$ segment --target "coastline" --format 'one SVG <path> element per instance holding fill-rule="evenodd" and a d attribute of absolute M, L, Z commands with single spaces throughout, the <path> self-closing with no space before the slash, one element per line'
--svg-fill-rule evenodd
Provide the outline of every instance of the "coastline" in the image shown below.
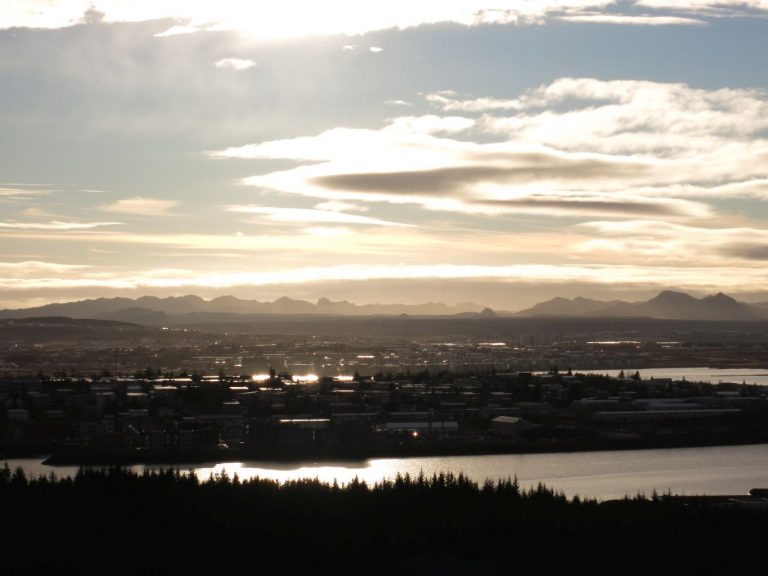
<path fill-rule="evenodd" d="M 201 464 L 239 461 L 301 462 L 323 462 L 345 460 L 359 461 L 386 458 L 443 457 L 464 456 L 563 453 L 609 451 L 621 451 L 678 448 L 695 448 L 723 446 L 756 445 L 768 443 L 768 435 L 746 438 L 742 436 L 711 438 L 679 438 L 623 440 L 606 439 L 547 442 L 520 442 L 498 441 L 464 443 L 458 442 L 426 442 L 403 445 L 374 446 L 366 449 L 334 448 L 319 447 L 286 449 L 266 448 L 257 449 L 231 448 L 220 448 L 190 452 L 148 451 L 97 451 L 93 450 L 43 451 L 39 450 L 21 453 L 2 453 L 0 459 L 46 457 L 42 464 L 54 466 L 124 466 L 143 464 L 166 464 L 170 465 Z"/>

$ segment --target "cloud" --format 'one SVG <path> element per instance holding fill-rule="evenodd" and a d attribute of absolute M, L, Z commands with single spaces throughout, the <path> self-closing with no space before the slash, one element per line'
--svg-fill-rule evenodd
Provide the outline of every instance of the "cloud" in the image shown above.
<path fill-rule="evenodd" d="M 42 261 L 31 261 L 11 262 L 0 262 L 0 271 L 5 278 L 16 278 L 47 273 L 65 274 L 68 273 L 78 273 L 91 267 L 86 265 L 78 265 L 54 263 Z"/>
<path fill-rule="evenodd" d="M 80 230 L 91 229 L 100 227 L 120 225 L 120 222 L 72 222 L 58 221 L 54 220 L 46 223 L 36 222 L 0 222 L 0 228 L 8 229 L 31 230 Z"/>
<path fill-rule="evenodd" d="M 616 194 L 611 196 L 567 195 L 530 196 L 518 199 L 483 201 L 484 203 L 517 213 L 526 213 L 565 217 L 603 215 L 609 217 L 665 217 L 702 218 L 710 217 L 712 213 L 707 205 L 673 198 L 640 198 L 629 195 Z"/>
<path fill-rule="evenodd" d="M 239 71 L 247 70 L 256 66 L 256 62 L 252 60 L 230 57 L 231 58 L 226 58 L 216 61 L 214 65 L 218 68 Z"/>
<path fill-rule="evenodd" d="M 627 80 L 605 81 L 587 78 L 562 78 L 512 99 L 464 98 L 450 91 L 426 95 L 428 101 L 448 113 L 481 114 L 474 129 L 514 141 L 542 145 L 565 151 L 587 151 L 605 154 L 652 158 L 660 168 L 664 163 L 666 175 L 656 175 L 656 182 L 686 184 L 701 189 L 725 185 L 738 174 L 740 180 L 762 180 L 768 173 L 763 162 L 768 156 L 768 94 L 765 90 L 747 89 L 729 89 L 707 90 L 693 88 L 684 84 Z"/>
<path fill-rule="evenodd" d="M 564 16 L 559 16 L 558 19 L 570 22 L 600 24 L 639 25 L 664 26 L 704 26 L 708 25 L 707 21 L 699 19 L 676 16 L 671 16 L 620 14 L 602 14 L 589 13 Z"/>
<path fill-rule="evenodd" d="M 303 267 L 269 271 L 220 271 L 202 274 L 196 270 L 179 268 L 149 270 L 129 274 L 107 271 L 79 272 L 77 277 L 52 277 L 0 278 L 0 289 L 28 290 L 57 288 L 62 289 L 104 288 L 138 290 L 152 288 L 185 288 L 227 289 L 240 286 L 266 286 L 331 281 L 339 282 L 430 279 L 447 280 L 492 280 L 508 282 L 510 287 L 519 284 L 535 283 L 540 285 L 569 283 L 583 283 L 591 285 L 612 285 L 618 281 L 637 285 L 676 286 L 688 289 L 694 288 L 747 289 L 760 288 L 768 278 L 768 272 L 763 268 L 736 267 L 715 269 L 706 267 L 672 268 L 624 265 L 620 266 L 588 266 L 528 264 L 501 266 L 434 264 L 430 265 L 348 265 L 325 267 Z M 713 274 L 723 276 L 715 281 Z"/>
<path fill-rule="evenodd" d="M 522 99 L 506 100 L 486 97 L 467 100 L 461 100 L 455 92 L 451 91 L 441 91 L 433 93 L 426 94 L 424 99 L 445 111 L 477 112 L 494 111 L 519 110 L 523 109 L 524 104 Z"/>
<path fill-rule="evenodd" d="M 105 14 L 96 9 L 92 4 L 84 13 L 82 19 L 83 23 L 88 24 L 101 24 L 104 20 Z"/>
<path fill-rule="evenodd" d="M 21 211 L 21 215 L 27 218 L 46 219 L 54 220 L 62 217 L 58 214 L 55 214 L 37 206 L 31 206 Z"/>
<path fill-rule="evenodd" d="M 766 201 L 768 201 L 768 179 L 752 179 L 754 180 L 739 181 L 708 188 L 694 187 L 679 190 L 678 194 L 682 196 L 690 196 L 724 198 L 751 198 Z"/>
<path fill-rule="evenodd" d="M 557 155 L 531 154 L 507 155 L 511 166 L 485 165 L 462 166 L 415 171 L 341 174 L 315 177 L 311 182 L 325 189 L 390 194 L 400 194 L 407 193 L 432 195 L 463 194 L 470 191 L 473 186 L 489 183 L 495 186 L 503 186 L 509 184 L 526 184 L 532 181 L 563 182 L 572 185 L 599 177 L 634 180 L 649 169 L 639 163 L 621 163 L 603 159 L 558 157 Z"/>
<path fill-rule="evenodd" d="M 0 199 L 17 200 L 26 200 L 31 199 L 34 197 L 44 196 L 50 194 L 49 190 L 30 188 L 21 188 L 0 187 Z"/>
<path fill-rule="evenodd" d="M 768 98 L 764 91 L 743 89 L 702 90 L 685 85 L 631 80 L 604 81 L 588 78 L 563 78 L 511 100 L 461 99 L 439 94 L 430 95 L 428 99 L 446 111 L 512 111 L 516 113 L 503 116 L 489 115 L 484 117 L 485 129 L 508 137 L 570 150 L 585 149 L 609 153 L 656 154 L 667 156 L 683 156 L 717 151 L 733 141 L 735 136 L 749 144 L 768 128 Z"/>
<path fill-rule="evenodd" d="M 369 211 L 367 207 L 349 202 L 333 201 L 327 201 L 316 204 L 315 208 L 319 210 L 342 212 L 364 212 Z"/>
<path fill-rule="evenodd" d="M 483 143 L 436 136 L 438 129 L 449 128 L 445 134 L 459 133 L 475 126 L 470 118 L 425 116 L 394 119 L 381 130 L 333 129 L 315 136 L 261 143 L 211 153 L 212 157 L 284 158 L 316 162 L 287 170 L 247 178 L 244 183 L 261 188 L 335 201 L 378 202 L 420 205 L 426 209 L 474 214 L 548 214 L 560 217 L 613 214 L 633 217 L 639 213 L 685 217 L 708 217 L 711 211 L 701 203 L 665 198 L 653 199 L 650 194 L 635 197 L 621 191 L 653 179 L 659 171 L 660 160 L 587 153 L 568 153 L 549 148 L 510 141 Z"/>
<path fill-rule="evenodd" d="M 313 135 L 239 146 L 208 153 L 212 158 L 286 159 L 299 162 L 297 167 L 246 177 L 243 182 L 260 190 L 324 200 L 368 205 L 382 203 L 418 206 L 424 210 L 478 216 L 521 215 L 588 220 L 601 218 L 677 222 L 724 219 L 710 201 L 731 198 L 768 199 L 768 92 L 751 89 L 698 89 L 684 84 L 629 80 L 604 81 L 591 78 L 561 78 L 510 99 L 474 98 L 447 91 L 425 95 L 427 101 L 444 113 L 394 117 L 379 129 L 336 128 Z M 599 236 L 580 244 L 576 254 L 610 255 L 612 245 L 628 248 L 641 259 L 662 246 L 655 239 L 632 242 Z M 687 257 L 696 254 L 690 242 L 676 239 L 684 244 Z M 712 258 L 723 257 L 714 244 L 707 247 Z"/>
<path fill-rule="evenodd" d="M 398 227 L 409 226 L 405 224 L 337 211 L 318 209 L 307 209 L 257 206 L 227 206 L 226 211 L 236 213 L 257 215 L 265 219 L 280 222 L 299 224 L 339 224 Z"/>
<path fill-rule="evenodd" d="M 349 228 L 343 227 L 325 227 L 315 226 L 313 227 L 308 227 L 304 228 L 304 232 L 311 235 L 321 237 L 325 237 L 346 236 L 352 234 L 352 232 Z"/>
<path fill-rule="evenodd" d="M 131 126 L 130 108 L 170 145 L 183 141 L 185 153 L 205 146 L 227 148 L 218 157 L 248 157 L 278 161 L 219 163 L 202 170 L 212 178 L 247 176 L 252 188 L 237 188 L 219 204 L 266 204 L 272 212 L 214 214 L 215 219 L 177 220 L 171 228 L 163 219 L 127 218 L 131 214 L 170 214 L 178 204 L 146 206 L 147 198 L 67 198 L 56 205 L 34 202 L 7 204 L 2 239 L 20 259 L 51 259 L 49 248 L 71 258 L 95 245 L 122 249 L 120 261 L 141 270 L 166 250 L 174 254 L 232 252 L 262 269 L 288 269 L 315 251 L 334 262 L 431 264 L 438 262 L 508 264 L 536 261 L 593 264 L 617 261 L 685 265 L 701 256 L 712 268 L 760 264 L 745 247 L 751 232 L 727 237 L 687 229 L 660 235 L 662 221 L 716 228 L 738 226 L 728 210 L 741 210 L 757 230 L 764 206 L 727 201 L 734 198 L 768 199 L 764 93 L 758 90 L 700 90 L 682 84 L 566 78 L 517 94 L 507 90 L 473 95 L 445 92 L 430 95 L 431 107 L 394 85 L 374 108 L 391 96 L 415 103 L 413 108 L 388 108 L 390 119 L 379 124 L 367 112 L 342 106 L 333 124 L 286 121 L 282 113 L 304 99 L 292 96 L 277 109 L 273 96 L 241 83 L 258 75 L 220 72 L 212 66 L 221 56 L 252 56 L 237 35 L 206 34 L 199 37 L 165 41 L 144 37 L 167 58 L 143 50 L 111 51 L 117 69 L 98 75 L 100 82 L 131 80 L 128 87 L 103 100 Z M 293 55 L 309 53 L 333 64 L 325 79 L 338 72 L 337 64 L 361 63 L 370 43 L 384 43 L 391 31 L 376 39 L 330 39 L 319 53 L 314 43 Z M 84 55 L 95 38 L 118 32 L 142 37 L 171 26 L 171 21 L 138 27 L 85 25 L 64 35 L 79 40 Z M 228 105 L 211 96 L 179 102 L 179 67 L 194 71 L 194 84 L 213 73 Z M 156 188 L 134 187 L 131 194 L 165 198 L 172 195 L 158 192 L 174 170 L 163 170 Z M 182 138 L 174 113 L 184 117 L 207 137 Z M 46 65 L 62 77 L 85 67 L 56 59 Z M 575 226 L 586 220 L 616 221 L 617 232 Z M 92 91 L 87 84 L 63 92 L 62 107 Z M 87 220 L 142 222 L 140 227 L 88 226 Z M 413 81 L 444 87 L 451 70 Z M 550 245 L 521 233 L 536 227 L 552 233 Z M 283 62 L 285 48 L 263 49 L 265 61 Z M 154 77 L 168 89 L 152 94 L 141 92 Z M 39 205 L 64 214 L 21 213 L 22 208 Z M 102 165 L 90 185 L 108 181 L 111 169 Z M 188 47 L 199 57 L 183 59 L 189 66 L 178 66 L 180 49 Z M 151 155 L 166 145 L 153 137 L 142 153 Z M 345 54 L 338 47 L 346 42 L 360 42 L 359 52 Z M 635 219 L 654 222 L 657 232 L 631 226 Z M 416 224 L 413 228 L 379 225 L 374 221 Z M 237 125 L 237 130 L 219 130 L 219 119 Z M 206 208 L 199 203 L 181 208 L 201 214 Z M 196 181 L 199 175 L 190 164 L 185 177 Z M 363 216 L 375 222 L 349 223 L 348 218 Z M 187 194 L 200 194 L 207 185 L 202 181 Z M 181 108 L 157 110 L 159 101 Z M 290 213 L 273 208 L 283 204 L 295 206 Z M 101 205 L 115 212 L 87 212 Z M 34 42 L 41 55 L 49 43 Z M 219 266 L 212 255 L 202 266 Z M 20 34 L 45 39 L 50 33 Z M 483 233 L 491 229 L 506 232 L 497 236 Z M 111 141 L 100 133 L 96 143 Z M 158 65 L 168 74 L 155 75 Z M 194 262 L 179 264 L 194 270 Z"/>
<path fill-rule="evenodd" d="M 73 231 L 65 233 L 50 231 L 15 231 L 0 231 L 0 237 L 16 240 L 41 240 L 53 242 L 83 243 L 89 245 L 97 243 L 101 246 L 118 245 L 156 246 L 165 249 L 169 247 L 189 250 L 254 252 L 259 253 L 269 252 L 272 256 L 283 255 L 305 259 L 307 254 L 315 254 L 319 248 L 317 244 L 307 243 L 306 238 L 294 230 L 281 234 L 261 231 L 254 234 L 208 234 L 186 233 L 142 233 L 91 231 Z M 373 226 L 360 230 L 353 244 L 347 241 L 337 244 L 326 243 L 322 247 L 323 252 L 347 257 L 352 254 L 367 255 L 387 253 L 400 255 L 413 252 L 413 246 L 417 245 L 427 251 L 432 245 L 449 246 L 458 246 L 459 240 L 447 238 L 431 238 L 406 226 L 397 234 L 392 234 L 389 227 Z"/>
<path fill-rule="evenodd" d="M 671 263 L 684 263 L 686 267 L 692 262 L 707 266 L 729 266 L 738 264 L 738 260 L 761 260 L 766 253 L 764 248 L 768 246 L 768 230 L 748 226 L 734 227 L 713 227 L 695 226 L 660 220 L 645 220 L 609 221 L 584 222 L 578 226 L 599 236 L 576 246 L 579 251 L 592 253 L 615 252 L 625 259 L 628 253 L 637 258 L 646 256 L 658 265 L 665 261 Z"/>
<path fill-rule="evenodd" d="M 670 9 L 686 11 L 704 11 L 713 13 L 724 12 L 727 14 L 733 13 L 726 11 L 745 12 L 751 10 L 768 10 L 768 1 L 764 0 L 635 0 L 636 6 L 643 6 L 656 9 Z"/>
<path fill-rule="evenodd" d="M 369 46 L 369 51 L 373 53 L 379 53 L 383 51 L 383 48 L 376 46 L 371 46 L 370 48 Z"/>
<path fill-rule="evenodd" d="M 132 198 L 122 199 L 108 205 L 100 207 L 102 211 L 133 215 L 148 216 L 167 216 L 169 210 L 180 204 L 176 201 L 141 197 L 137 196 Z"/>
<path fill-rule="evenodd" d="M 749 260 L 761 261 L 763 262 L 768 260 L 768 239 L 761 242 L 756 242 L 752 241 L 729 243 L 720 247 L 720 251 L 723 255 Z"/>
<path fill-rule="evenodd" d="M 38 240 L 66 245 L 73 254 L 78 252 L 72 245 L 79 243 L 89 248 L 96 245 L 104 249 L 118 249 L 139 255 L 134 266 L 144 266 L 149 251 L 142 247 L 154 247 L 164 260 L 168 252 L 173 250 L 212 254 L 227 252 L 241 254 L 245 266 L 252 266 L 256 257 L 265 257 L 264 265 L 271 269 L 279 262 L 303 265 L 309 256 L 315 264 L 322 260 L 327 265 L 349 263 L 351 258 L 359 258 L 366 262 L 394 263 L 427 261 L 432 262 L 439 261 L 450 255 L 451 262 L 474 263 L 495 259 L 500 255 L 507 258 L 519 255 L 563 253 L 569 245 L 585 240 L 586 236 L 576 236 L 560 230 L 556 234 L 518 231 L 487 231 L 453 226 L 449 233 L 427 226 L 397 228 L 397 233 L 393 233 L 392 227 L 375 225 L 359 226 L 317 224 L 313 221 L 292 226 L 261 226 L 244 233 L 242 227 L 237 234 L 189 233 L 138 233 L 127 231 L 36 231 L 0 230 L 0 238 L 15 245 Z M 338 240 L 331 237 L 320 242 L 307 240 L 306 233 L 311 228 L 347 228 L 350 233 Z"/>
<path fill-rule="evenodd" d="M 388 100 L 383 103 L 388 106 L 409 107 L 413 106 L 413 104 L 407 101 L 398 99 L 391 99 L 393 100 Z"/>
<path fill-rule="evenodd" d="M 309 0 L 284 0 L 279 4 L 248 3 L 237 0 L 219 0 L 215 2 L 191 2 L 187 0 L 157 0 L 153 2 L 125 2 L 121 0 L 6 0 L 0 20 L 0 27 L 57 28 L 87 22 L 135 22 L 172 18 L 180 22 L 157 36 L 164 37 L 206 30 L 232 30 L 257 39 L 268 39 L 341 34 L 353 36 L 391 28 L 403 29 L 421 25 L 449 22 L 469 26 L 493 24 L 541 24 L 549 18 L 604 16 L 602 24 L 659 24 L 684 23 L 694 19 L 678 13 L 700 11 L 706 17 L 768 9 L 765 2 L 754 0 L 750 2 L 721 1 L 681 2 L 649 0 L 629 3 L 616 0 L 508 0 L 464 0 L 460 1 L 424 0 L 417 2 L 398 0 L 375 4 L 343 0 L 330 0 L 320 3 Z M 637 5 L 653 11 L 649 14 L 637 14 Z M 100 14 L 98 19 L 88 18 L 87 14 Z"/>
<path fill-rule="evenodd" d="M 392 119 L 387 129 L 393 132 L 403 132 L 423 134 L 455 134 L 467 131 L 476 125 L 475 119 L 459 116 L 453 116 L 423 115 L 421 116 L 403 116 Z"/>
<path fill-rule="evenodd" d="M 160 33 L 155 34 L 154 36 L 160 38 L 170 37 L 174 36 L 190 34 L 201 31 L 201 28 L 195 26 L 175 25 Z"/>
<path fill-rule="evenodd" d="M 634 193 L 646 196 L 667 196 L 683 198 L 716 199 L 752 199 L 762 201 L 768 201 L 768 179 L 751 179 L 749 180 L 729 182 L 725 184 L 708 186 L 682 183 L 660 187 L 638 187 L 633 189 Z"/>

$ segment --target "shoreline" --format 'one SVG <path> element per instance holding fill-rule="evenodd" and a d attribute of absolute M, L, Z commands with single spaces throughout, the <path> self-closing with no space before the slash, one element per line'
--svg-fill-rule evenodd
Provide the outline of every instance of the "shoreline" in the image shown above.
<path fill-rule="evenodd" d="M 45 458 L 42 464 L 50 466 L 127 466 L 144 464 L 178 466 L 239 461 L 297 463 L 339 461 L 358 461 L 387 458 L 448 457 L 467 456 L 566 453 L 610 451 L 621 451 L 684 448 L 699 448 L 725 446 L 742 446 L 768 444 L 768 436 L 745 438 L 682 438 L 628 441 L 624 440 L 605 440 L 542 442 L 514 442 L 494 441 L 479 443 L 442 442 L 380 446 L 364 449 L 335 448 L 267 449 L 246 449 L 240 448 L 203 450 L 192 452 L 138 451 L 58 451 L 52 450 L 8 451 L 0 454 L 0 460 L 19 458 Z"/>

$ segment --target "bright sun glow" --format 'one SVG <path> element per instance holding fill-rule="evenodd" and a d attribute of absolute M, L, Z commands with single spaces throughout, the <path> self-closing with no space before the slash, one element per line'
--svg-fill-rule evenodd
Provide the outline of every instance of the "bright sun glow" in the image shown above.
<path fill-rule="evenodd" d="M 417 2 L 394 0 L 384 3 L 361 2 L 357 0 L 327 0 L 323 2 L 308 0 L 284 0 L 280 2 L 244 2 L 240 0 L 156 0 L 152 2 L 132 2 L 121 0 L 6 0 L 0 21 L 1 26 L 28 26 L 50 28 L 72 25 L 82 20 L 89 9 L 91 21 L 101 19 L 110 22 L 155 20 L 172 17 L 179 22 L 157 36 L 167 37 L 207 30 L 234 30 L 255 39 L 282 39 L 306 36 L 340 34 L 355 35 L 390 28 L 404 28 L 440 22 L 452 22 L 468 25 L 505 22 L 518 23 L 536 23 L 551 13 L 580 11 L 612 4 L 612 0 L 498 0 L 421 0 Z"/>

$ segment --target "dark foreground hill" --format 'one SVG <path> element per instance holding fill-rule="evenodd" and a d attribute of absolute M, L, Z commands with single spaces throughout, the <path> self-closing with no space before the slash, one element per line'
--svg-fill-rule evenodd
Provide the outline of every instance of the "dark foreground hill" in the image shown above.
<path fill-rule="evenodd" d="M 345 573 L 370 574 L 556 574 L 571 573 L 606 574 L 739 574 L 753 561 L 762 561 L 763 530 L 768 514 L 761 506 L 746 508 L 656 496 L 601 503 L 575 498 L 570 500 L 542 486 L 522 491 L 514 480 L 506 480 L 480 486 L 460 476 L 441 475 L 430 478 L 399 478 L 372 487 L 358 481 L 343 487 L 307 480 L 280 485 L 268 480 L 241 481 L 223 476 L 201 483 L 193 476 L 171 471 L 139 475 L 118 469 L 80 472 L 74 479 L 29 479 L 7 470 L 0 472 L 0 503 L 6 528 L 3 540 L 3 574 L 104 574 Z"/>
<path fill-rule="evenodd" d="M 137 324 L 104 320 L 76 319 L 65 317 L 40 317 L 36 318 L 0 319 L 0 341 L 6 340 L 33 342 L 43 342 L 62 341 L 84 343 L 96 341 L 100 342 L 128 338 L 137 338 L 150 332 L 146 327 Z"/>

